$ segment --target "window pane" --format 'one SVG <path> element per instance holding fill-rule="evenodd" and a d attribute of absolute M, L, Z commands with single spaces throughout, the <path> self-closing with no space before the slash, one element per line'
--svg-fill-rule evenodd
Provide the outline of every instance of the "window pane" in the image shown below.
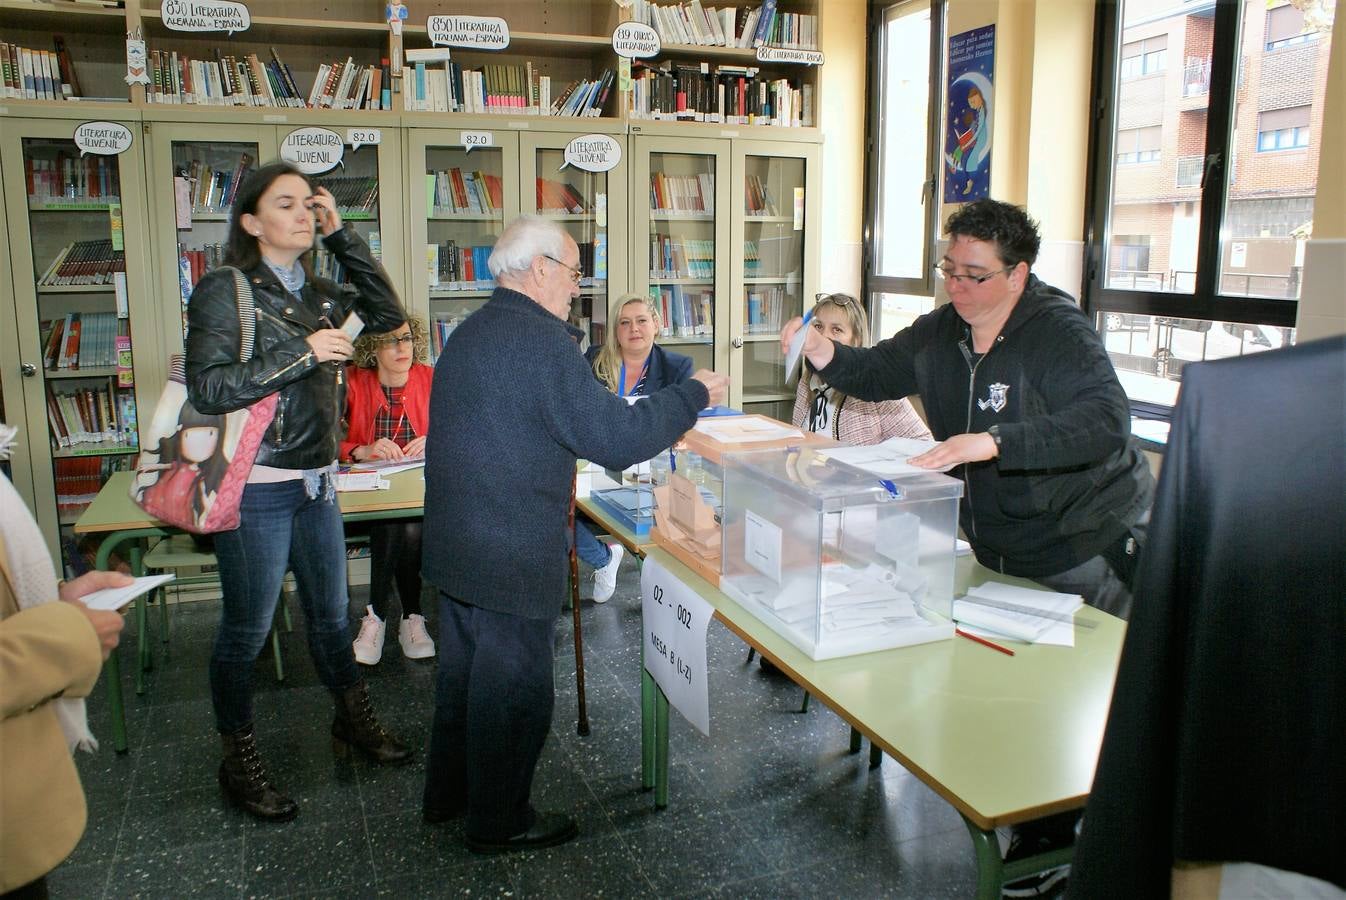
<path fill-rule="evenodd" d="M 1199 224 L 1200 172 L 1205 153 L 1206 108 L 1208 102 L 1213 11 L 1209 6 L 1188 13 L 1176 11 L 1168 0 L 1123 0 L 1122 60 L 1118 69 L 1117 101 L 1115 105 L 1112 186 L 1109 212 L 1106 287 L 1188 293 L 1194 288 Z M 1183 61 L 1181 69 L 1167 70 L 1167 56 Z M 1140 78 L 1156 72 L 1165 72 L 1164 77 Z M 1144 254 L 1133 249 L 1144 245 Z"/>
<path fill-rule="evenodd" d="M 877 275 L 924 280 L 927 212 L 925 190 L 928 173 L 928 114 L 930 75 L 930 13 L 929 4 L 905 4 L 892 10 L 885 22 L 882 68 L 882 96 L 883 112 L 881 117 Z"/>
<path fill-rule="evenodd" d="M 1134 401 L 1171 405 L 1175 402 L 1183 368 L 1187 363 L 1245 355 L 1291 345 L 1294 341 L 1294 330 L 1267 326 L 1132 314 L 1110 311 L 1097 314 L 1097 326 L 1128 396 Z"/>
<path fill-rule="evenodd" d="M 1226 211 L 1221 248 L 1219 290 L 1221 295 L 1295 299 L 1299 297 L 1305 243 L 1312 233 L 1322 120 L 1331 36 L 1329 19 L 1320 21 L 1284 6 L 1269 10 L 1260 2 L 1244 3 L 1239 66 L 1242 77 L 1230 143 L 1236 167 L 1226 185 Z M 1268 50 L 1273 36 L 1278 40 L 1298 37 L 1305 28 L 1315 39 L 1282 44 Z M 1319 4 L 1316 16 L 1331 16 L 1329 4 Z"/>

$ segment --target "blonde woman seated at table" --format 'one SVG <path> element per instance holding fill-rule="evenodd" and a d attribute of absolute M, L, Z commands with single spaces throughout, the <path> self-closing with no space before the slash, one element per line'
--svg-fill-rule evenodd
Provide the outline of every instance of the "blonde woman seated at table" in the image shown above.
<path fill-rule="evenodd" d="M 647 296 L 632 293 L 619 296 L 611 306 L 605 343 L 598 347 L 591 347 L 586 354 L 597 379 L 619 396 L 636 397 L 649 395 L 667 386 L 687 381 L 693 374 L 692 360 L 688 356 L 665 350 L 654 342 L 662 324 L 660 314 L 653 300 Z M 578 557 L 595 569 L 593 599 L 596 604 L 606 602 L 615 591 L 617 574 L 624 551 L 619 543 L 606 544 L 598 540 L 589 521 L 578 514 L 574 530 Z"/>
<path fill-rule="evenodd" d="M 827 435 L 847 445 L 874 445 L 894 437 L 932 440 L 932 434 L 909 400 L 864 401 L 846 395 L 827 385 L 805 359 L 804 372 L 799 381 L 792 419 L 795 426 Z M 869 330 L 866 312 L 857 299 L 845 293 L 819 294 L 809 325 L 828 338 L 849 346 L 862 347 L 869 343 Z"/>
<path fill-rule="evenodd" d="M 428 348 L 428 332 L 423 320 L 414 317 L 386 334 L 364 333 L 355 343 L 346 396 L 347 436 L 340 444 L 341 459 L 356 462 L 423 458 L 433 369 L 424 363 Z M 352 648 L 358 663 L 375 666 L 382 658 L 390 596 L 395 581 L 401 608 L 397 640 L 408 659 L 433 658 L 436 647 L 427 630 L 420 603 L 421 587 L 422 518 L 369 523 L 371 568 L 368 605 Z"/>

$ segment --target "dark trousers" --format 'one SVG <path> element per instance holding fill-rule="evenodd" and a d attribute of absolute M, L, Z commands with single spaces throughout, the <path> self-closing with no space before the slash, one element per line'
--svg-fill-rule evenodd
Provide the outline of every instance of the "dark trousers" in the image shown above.
<path fill-rule="evenodd" d="M 427 808 L 444 811 L 467 809 L 466 834 L 480 840 L 503 840 L 524 832 L 533 824 L 535 814 L 529 802 L 535 769 L 551 724 L 554 702 L 553 656 L 554 622 L 486 610 L 460 602 L 441 592 L 439 596 L 439 663 L 435 713 L 431 734 L 424 803 Z"/>
<path fill-rule="evenodd" d="M 286 570 L 293 572 L 305 615 L 309 648 L 321 683 L 337 692 L 355 685 L 362 677 L 355 662 L 350 637 L 344 537 L 340 512 L 335 499 L 309 498 L 302 480 L 247 485 L 242 497 L 239 529 L 214 535 L 223 597 L 221 617 L 210 664 L 211 689 L 218 730 L 224 734 L 235 732 L 253 722 L 252 675 L 255 662 L 268 637 Z"/>
<path fill-rule="evenodd" d="M 403 617 L 421 613 L 421 575 L 422 519 L 413 519 L 372 523 L 369 529 L 371 554 L 370 603 L 376 615 L 384 621 L 388 621 L 389 599 L 395 581 Z"/>

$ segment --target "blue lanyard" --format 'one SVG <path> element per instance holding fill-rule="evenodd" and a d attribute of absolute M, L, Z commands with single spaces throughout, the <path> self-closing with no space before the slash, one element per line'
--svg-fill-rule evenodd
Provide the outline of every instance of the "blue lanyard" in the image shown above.
<path fill-rule="evenodd" d="M 626 378 L 626 366 L 624 361 L 621 367 L 618 389 L 619 396 L 629 396 L 625 390 Z M 632 385 L 632 390 L 641 386 L 647 373 L 649 365 L 649 357 L 647 356 L 642 368 L 640 377 L 634 385 Z"/>

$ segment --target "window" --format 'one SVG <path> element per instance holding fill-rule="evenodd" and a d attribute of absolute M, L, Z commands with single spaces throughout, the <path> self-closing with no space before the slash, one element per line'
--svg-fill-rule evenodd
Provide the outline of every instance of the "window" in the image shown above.
<path fill-rule="evenodd" d="M 1258 152 L 1292 149 L 1301 149 L 1309 147 L 1310 117 L 1310 106 L 1300 106 L 1284 109 L 1266 111 L 1260 114 L 1258 124 L 1257 147 Z"/>
<path fill-rule="evenodd" d="M 1086 265 L 1083 306 L 1093 317 L 1136 409 L 1166 416 L 1188 362 L 1252 353 L 1293 344 L 1305 242 L 1312 232 L 1322 117 L 1311 114 L 1325 96 L 1334 4 L 1316 0 L 1268 9 L 1265 0 L 1171 4 L 1142 0 L 1112 0 L 1099 5 L 1099 39 L 1096 49 L 1096 108 L 1104 112 L 1095 122 L 1087 214 L 1094 238 Z M 1144 58 L 1157 45 L 1184 61 L 1181 79 L 1139 79 L 1147 70 Z M 1314 43 L 1290 53 L 1265 54 L 1272 44 L 1297 38 L 1307 26 Z"/>
<path fill-rule="evenodd" d="M 867 128 L 870 144 L 875 147 L 867 173 L 865 290 L 875 339 L 891 334 L 933 306 L 932 250 L 937 232 L 938 112 L 940 76 L 943 4 L 937 0 L 911 0 L 875 8 L 871 14 L 871 44 L 875 49 L 869 76 L 871 100 Z"/>
<path fill-rule="evenodd" d="M 1160 156 L 1161 138 L 1162 130 L 1160 125 L 1119 131 L 1117 135 L 1117 161 L 1119 165 L 1159 161 Z"/>
<path fill-rule="evenodd" d="M 1266 19 L 1266 32 L 1265 49 L 1269 51 L 1310 41 L 1319 38 L 1316 30 L 1306 29 L 1304 12 L 1289 3 L 1268 11 Z"/>
<path fill-rule="evenodd" d="M 1123 46 L 1120 78 L 1127 80 L 1161 72 L 1165 69 L 1167 41 L 1167 35 L 1159 35 L 1143 40 L 1132 41 Z"/>

